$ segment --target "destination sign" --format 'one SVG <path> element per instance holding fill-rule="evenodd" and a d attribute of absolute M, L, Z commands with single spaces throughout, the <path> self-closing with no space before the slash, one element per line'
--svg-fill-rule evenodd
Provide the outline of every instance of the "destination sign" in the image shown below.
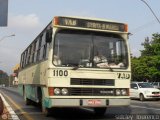
<path fill-rule="evenodd" d="M 58 21 L 57 24 L 63 26 L 77 27 L 86 28 L 94 29 L 107 30 L 117 31 L 126 32 L 125 29 L 125 24 L 119 23 L 110 22 L 100 21 L 91 20 L 83 19 L 72 18 L 64 17 L 58 17 Z"/>

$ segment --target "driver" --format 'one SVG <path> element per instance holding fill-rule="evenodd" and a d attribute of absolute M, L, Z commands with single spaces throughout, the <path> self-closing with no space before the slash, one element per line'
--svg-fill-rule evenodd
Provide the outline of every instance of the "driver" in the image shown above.
<path fill-rule="evenodd" d="M 104 67 L 108 67 L 108 62 L 106 57 L 100 53 L 99 52 L 96 56 L 95 55 L 93 60 L 97 67 L 103 68 Z"/>
<path fill-rule="evenodd" d="M 95 58 L 93 60 L 95 61 L 93 62 L 97 64 L 98 63 L 107 63 L 107 60 L 105 56 L 101 55 L 97 55 L 93 57 Z"/>

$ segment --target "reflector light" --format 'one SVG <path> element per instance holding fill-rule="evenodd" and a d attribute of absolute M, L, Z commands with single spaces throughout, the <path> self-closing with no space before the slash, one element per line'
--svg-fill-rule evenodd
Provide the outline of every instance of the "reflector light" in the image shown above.
<path fill-rule="evenodd" d="M 124 27 L 125 27 L 124 30 L 126 32 L 128 32 L 128 24 L 125 24 Z"/>
<path fill-rule="evenodd" d="M 49 96 L 53 96 L 54 94 L 54 88 L 53 87 L 49 87 L 48 90 Z"/>
<path fill-rule="evenodd" d="M 58 17 L 54 17 L 53 23 L 54 25 L 58 25 L 59 24 L 59 20 Z"/>

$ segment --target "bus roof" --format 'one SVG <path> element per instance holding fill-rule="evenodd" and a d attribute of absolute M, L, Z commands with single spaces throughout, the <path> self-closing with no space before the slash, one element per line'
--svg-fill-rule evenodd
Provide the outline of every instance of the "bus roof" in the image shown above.
<path fill-rule="evenodd" d="M 54 16 L 56 17 L 60 17 L 73 18 L 81 19 L 88 20 L 100 21 L 105 22 L 111 22 L 123 24 L 127 24 L 126 23 L 120 22 L 113 20 L 101 18 L 89 17 L 75 16 Z M 54 18 L 53 17 L 53 19 L 54 19 Z"/>

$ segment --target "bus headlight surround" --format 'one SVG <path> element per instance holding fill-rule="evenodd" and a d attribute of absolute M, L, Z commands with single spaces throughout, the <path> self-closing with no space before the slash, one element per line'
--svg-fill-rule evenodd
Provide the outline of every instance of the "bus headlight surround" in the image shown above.
<path fill-rule="evenodd" d="M 120 89 L 116 89 L 116 95 L 121 95 L 121 90 Z"/>
<path fill-rule="evenodd" d="M 67 95 L 68 93 L 68 89 L 67 88 L 63 88 L 61 91 L 62 95 Z"/>
<path fill-rule="evenodd" d="M 121 94 L 123 95 L 127 95 L 127 90 L 125 89 L 121 89 Z"/>
<path fill-rule="evenodd" d="M 61 91 L 59 88 L 55 88 L 54 91 L 55 96 L 56 95 L 60 95 Z"/>

